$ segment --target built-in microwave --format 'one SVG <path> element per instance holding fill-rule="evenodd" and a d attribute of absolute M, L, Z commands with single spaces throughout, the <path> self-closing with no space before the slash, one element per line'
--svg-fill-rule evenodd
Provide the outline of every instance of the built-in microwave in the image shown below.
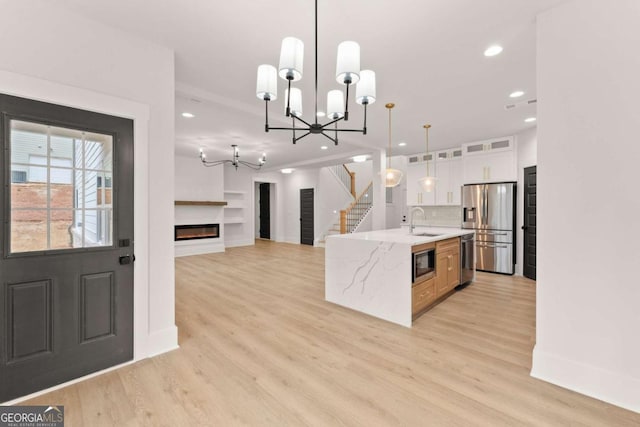
<path fill-rule="evenodd" d="M 435 248 L 431 248 L 425 250 L 419 251 L 412 254 L 412 282 L 415 283 L 424 281 L 431 277 L 435 274 Z"/>

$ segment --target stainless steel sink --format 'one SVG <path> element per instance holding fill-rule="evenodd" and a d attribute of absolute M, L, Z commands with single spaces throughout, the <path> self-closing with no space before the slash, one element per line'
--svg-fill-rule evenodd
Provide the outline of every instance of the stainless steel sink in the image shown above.
<path fill-rule="evenodd" d="M 415 233 L 412 235 L 416 236 L 433 237 L 439 236 L 443 234 L 436 234 L 432 233 L 424 232 L 422 233 Z"/>

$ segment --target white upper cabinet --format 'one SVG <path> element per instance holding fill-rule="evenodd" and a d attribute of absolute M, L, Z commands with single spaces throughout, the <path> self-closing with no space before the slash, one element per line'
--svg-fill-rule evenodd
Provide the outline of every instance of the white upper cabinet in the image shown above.
<path fill-rule="evenodd" d="M 435 188 L 436 194 L 436 205 L 460 205 L 461 201 L 461 188 L 463 180 L 462 148 L 457 148 L 448 150 L 440 151 L 435 153 L 436 163 L 436 175 L 437 179 Z"/>
<path fill-rule="evenodd" d="M 464 184 L 507 181 L 517 181 L 516 153 L 513 136 L 489 140 L 465 144 L 462 147 L 463 153 L 463 164 Z"/>
<path fill-rule="evenodd" d="M 427 155 L 423 154 L 411 156 L 407 158 L 408 163 L 407 168 L 406 184 L 407 192 L 407 206 L 432 205 L 436 205 L 436 191 L 424 192 L 418 182 L 422 178 L 426 176 L 427 170 L 426 159 L 429 164 L 429 174 L 434 175 L 436 171 L 433 152 Z"/>

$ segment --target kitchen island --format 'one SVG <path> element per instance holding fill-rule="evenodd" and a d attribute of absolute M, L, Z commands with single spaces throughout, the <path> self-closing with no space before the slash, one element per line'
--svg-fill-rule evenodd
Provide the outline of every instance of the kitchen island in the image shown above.
<path fill-rule="evenodd" d="M 453 293 L 459 279 L 459 236 L 473 234 L 473 231 L 451 228 L 429 228 L 419 227 L 411 234 L 407 228 L 374 231 L 330 236 L 325 242 L 325 300 L 407 327 L 411 327 L 413 318 Z M 435 249 L 435 272 L 424 280 L 413 279 L 413 253 L 431 248 Z"/>

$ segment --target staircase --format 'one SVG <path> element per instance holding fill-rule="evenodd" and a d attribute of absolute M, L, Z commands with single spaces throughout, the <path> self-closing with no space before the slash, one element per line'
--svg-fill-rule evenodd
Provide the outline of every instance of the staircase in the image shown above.
<path fill-rule="evenodd" d="M 372 181 L 367 187 L 358 197 L 356 194 L 355 173 L 350 171 L 345 165 L 336 165 L 329 168 L 343 186 L 346 191 L 352 195 L 353 201 L 344 209 L 340 211 L 340 215 L 336 215 L 335 221 L 324 234 L 323 238 L 318 241 L 319 245 L 323 246 L 327 236 L 335 234 L 343 234 L 355 232 L 371 208 L 373 199 L 372 186 Z"/>

